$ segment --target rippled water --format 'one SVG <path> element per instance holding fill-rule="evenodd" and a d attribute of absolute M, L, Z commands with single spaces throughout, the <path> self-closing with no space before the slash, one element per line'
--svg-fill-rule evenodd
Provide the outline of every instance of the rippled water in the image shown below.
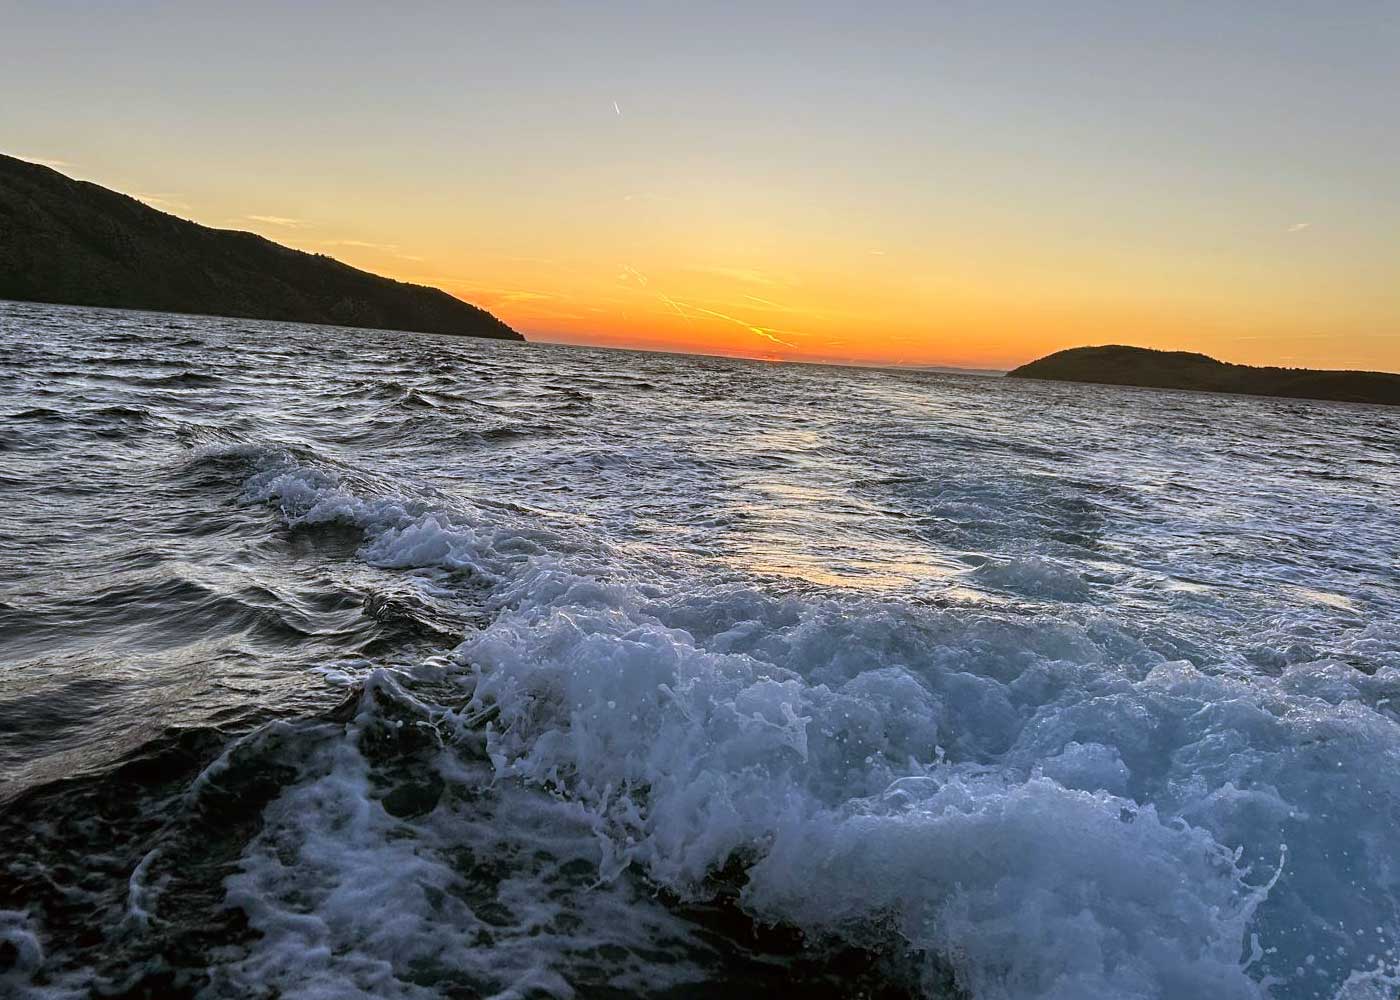
<path fill-rule="evenodd" d="M 1400 930 L 1400 411 L 1380 408 L 457 340 L 428 336 L 0 302 L 0 990 L 35 996 L 325 997 L 914 995 L 987 998 L 1394 998 Z"/>

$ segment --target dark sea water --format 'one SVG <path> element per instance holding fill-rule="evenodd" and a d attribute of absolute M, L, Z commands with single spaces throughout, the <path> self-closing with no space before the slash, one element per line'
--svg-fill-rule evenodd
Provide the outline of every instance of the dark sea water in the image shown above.
<path fill-rule="evenodd" d="M 22 997 L 910 996 L 1078 1000 L 1137 998 L 1395 998 L 1400 951 L 1400 411 L 1383 408 L 471 341 L 434 336 L 0 303 L 0 995 Z"/>

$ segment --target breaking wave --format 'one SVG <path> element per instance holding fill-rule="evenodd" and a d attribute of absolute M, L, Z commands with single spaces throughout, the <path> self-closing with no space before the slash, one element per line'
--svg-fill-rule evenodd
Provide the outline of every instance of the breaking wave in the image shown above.
<path fill-rule="evenodd" d="M 1160 657 L 1111 627 L 932 610 L 859 599 L 812 601 L 684 579 L 637 579 L 576 540 L 402 497 L 369 499 L 343 487 L 336 475 L 275 458 L 247 484 L 246 497 L 273 504 L 291 527 L 345 523 L 365 533 L 361 559 L 410 574 L 428 594 L 486 584 L 489 620 L 426 674 L 453 696 L 415 704 L 442 742 L 444 781 L 463 759 L 486 758 L 494 780 L 541 790 L 596 840 L 597 878 L 610 885 L 629 867 L 683 900 L 713 896 L 716 872 L 741 870 L 740 905 L 758 920 L 794 925 L 811 937 L 884 948 L 892 938 L 918 956 L 925 989 L 949 980 L 972 997 L 1055 998 L 1332 996 L 1328 983 L 1382 981 L 1395 970 L 1394 811 L 1400 792 L 1396 772 L 1364 763 L 1395 759 L 1400 634 L 1375 627 L 1356 640 L 1388 663 L 1372 676 L 1331 661 L 1294 664 L 1267 681 L 1223 675 Z M 1079 589 L 1043 566 L 999 568 L 997 580 L 1075 600 Z M 371 883 L 355 897 L 378 934 L 392 916 L 421 912 Z M 405 851 L 380 831 L 358 864 L 396 883 Z M 366 811 L 353 757 L 335 768 L 336 816 Z M 373 955 L 375 942 L 349 928 L 338 945 Z M 338 834 L 322 846 L 330 853 L 352 849 Z M 265 948 L 285 947 L 269 922 Z M 369 686 L 401 683 L 375 674 Z"/>

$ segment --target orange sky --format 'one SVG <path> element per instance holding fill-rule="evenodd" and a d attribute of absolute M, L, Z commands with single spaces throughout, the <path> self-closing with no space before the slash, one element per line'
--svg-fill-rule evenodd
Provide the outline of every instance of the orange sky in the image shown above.
<path fill-rule="evenodd" d="M 1344 367 L 1400 368 L 1390 302 L 1374 303 L 1355 293 L 1358 278 L 1328 260 L 1328 246 L 1293 248 L 1290 239 L 1319 241 L 1304 230 L 1278 235 L 1275 248 L 1261 232 L 1252 261 L 1120 259 L 1117 245 L 1085 246 L 1071 258 L 1056 252 L 1040 261 L 1034 244 L 1019 245 L 1013 234 L 979 245 L 964 233 L 880 246 L 803 240 L 729 250 L 685 241 L 629 253 L 621 246 L 602 258 L 485 253 L 454 261 L 449 252 L 410 262 L 400 252 L 322 241 L 263 225 L 258 231 L 405 280 L 433 284 L 490 309 L 534 339 L 782 359 L 1008 367 L 1071 345 L 1124 342 L 1160 348 L 1201 350 L 1238 362 Z M 1309 258 L 1310 280 L 1300 284 L 1293 275 L 1298 257 Z"/>
<path fill-rule="evenodd" d="M 874 18 L 847 4 L 762 5 L 719 11 L 684 4 L 516 5 L 489 13 L 428 3 L 413 18 L 375 4 L 242 5 L 225 9 L 136 1 L 112 6 L 18 5 L 6 14 L 7 51 L 0 86 L 27 99 L 0 105 L 5 152 L 41 160 L 209 225 L 247 229 L 390 276 L 438 286 L 490 309 L 531 338 L 772 358 L 1008 367 L 1063 347 L 1108 342 L 1199 351 L 1237 362 L 1400 370 L 1400 68 L 1400 11 L 1367 2 L 1282 6 L 1266 15 L 1231 5 L 892 4 Z"/>

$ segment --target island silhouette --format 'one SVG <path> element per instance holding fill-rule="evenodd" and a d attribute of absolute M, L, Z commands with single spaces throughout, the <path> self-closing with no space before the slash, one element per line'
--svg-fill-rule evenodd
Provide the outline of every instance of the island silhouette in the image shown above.
<path fill-rule="evenodd" d="M 328 256 L 295 250 L 249 232 L 210 228 L 155 209 L 130 196 L 69 177 L 45 166 L 0 154 L 0 299 L 184 313 L 520 340 L 525 338 L 492 314 L 436 288 L 401 282 L 354 268 Z"/>
<path fill-rule="evenodd" d="M 519 340 L 525 338 L 489 312 L 433 287 L 402 282 L 355 268 L 328 256 L 296 250 L 250 232 L 207 227 L 160 211 L 128 195 L 67 176 L 47 166 L 0 154 L 0 299 L 158 311 Z M 1400 375 L 1382 372 L 1317 370 L 1230 364 L 1199 353 L 1110 345 L 1065 349 L 1011 370 L 1007 377 L 1400 406 Z"/>
<path fill-rule="evenodd" d="M 1225 393 L 1389 405 L 1400 405 L 1400 375 L 1382 372 L 1317 370 L 1229 364 L 1199 353 L 1157 350 L 1119 345 L 1065 349 L 1009 371 L 1007 377 Z"/>

